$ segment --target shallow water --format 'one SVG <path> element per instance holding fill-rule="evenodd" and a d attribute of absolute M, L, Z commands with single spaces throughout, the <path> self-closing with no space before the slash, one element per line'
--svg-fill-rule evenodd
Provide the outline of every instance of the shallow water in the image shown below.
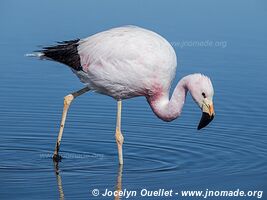
<path fill-rule="evenodd" d="M 125 4 L 120 0 L 113 4 L 93 1 L 76 10 L 71 9 L 76 6 L 61 2 L 48 1 L 36 4 L 32 0 L 26 3 L 5 0 L 1 8 L 0 63 L 0 199 L 113 199 L 114 197 L 93 197 L 92 189 L 99 189 L 102 194 L 106 189 L 113 190 L 117 188 L 140 191 L 144 188 L 149 190 L 172 189 L 178 192 L 182 190 L 259 190 L 267 192 L 267 138 L 266 131 L 267 109 L 266 28 L 262 26 L 262 19 L 267 16 L 264 2 L 251 5 L 243 2 L 243 8 L 234 8 L 227 3 L 221 4 L 221 8 L 228 8 L 228 12 L 210 10 L 217 7 L 210 2 L 205 2 L 197 8 L 191 7 L 191 3 L 170 1 L 169 3 L 154 4 L 150 1 Z M 64 96 L 73 91 L 80 89 L 82 85 L 66 66 L 56 63 L 27 58 L 22 55 L 37 49 L 39 44 L 48 45 L 57 40 L 63 40 L 86 36 L 110 27 L 118 26 L 122 24 L 135 24 L 155 30 L 172 42 L 177 53 L 179 65 L 174 85 L 185 75 L 196 72 L 201 72 L 211 76 L 215 90 L 214 100 L 216 116 L 213 122 L 206 128 L 200 131 L 196 130 L 201 114 L 189 95 L 180 119 L 169 123 L 163 122 L 156 118 L 143 97 L 123 101 L 122 126 L 125 140 L 124 147 L 124 167 L 120 169 L 117 163 L 117 149 L 114 137 L 116 110 L 116 102 L 111 98 L 93 93 L 89 93 L 77 98 L 72 105 L 68 115 L 61 148 L 63 160 L 56 165 L 51 158 L 57 135 Z M 192 46 L 192 41 L 200 42 L 210 40 L 212 45 L 202 46 L 198 43 Z M 134 199 L 164 199 L 161 197 L 140 197 Z M 166 11 L 159 15 L 162 6 Z M 177 196 L 168 199 L 187 198 Z M 99 9 L 106 14 L 99 15 Z M 181 42 L 186 42 L 186 46 L 181 46 Z M 119 10 L 115 14 L 112 9 Z M 215 42 L 223 42 L 217 46 Z M 188 12 L 194 13 L 188 17 Z M 266 199 L 266 193 L 261 199 Z"/>

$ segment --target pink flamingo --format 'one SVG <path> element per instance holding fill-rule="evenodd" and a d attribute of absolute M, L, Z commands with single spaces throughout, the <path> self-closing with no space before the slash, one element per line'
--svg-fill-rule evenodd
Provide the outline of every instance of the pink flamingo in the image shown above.
<path fill-rule="evenodd" d="M 117 119 L 115 135 L 118 151 L 119 164 L 123 164 L 123 160 L 122 147 L 124 140 L 121 130 L 121 118 L 122 100 L 139 96 L 145 96 L 151 108 L 157 117 L 165 121 L 169 122 L 175 119 L 181 115 L 183 105 L 188 91 L 190 92 L 192 97 L 203 113 L 197 129 L 201 129 L 210 123 L 214 117 L 213 100 L 212 102 L 214 92 L 212 84 L 209 78 L 201 74 L 193 74 L 183 77 L 178 83 L 170 99 L 169 94 L 171 83 L 175 75 L 177 66 L 176 55 L 174 50 L 167 40 L 156 33 L 149 30 L 134 26 L 126 26 L 112 29 L 98 33 L 87 38 L 61 42 L 58 45 L 46 47 L 42 50 L 31 55 L 36 56 L 42 59 L 47 59 L 59 62 L 67 65 L 79 78 L 87 87 L 65 96 L 64 101 L 64 107 L 60 127 L 53 158 L 56 160 L 60 159 L 59 150 L 66 118 L 69 107 L 72 101 L 77 97 L 89 91 L 93 91 L 113 97 L 117 102 Z"/>

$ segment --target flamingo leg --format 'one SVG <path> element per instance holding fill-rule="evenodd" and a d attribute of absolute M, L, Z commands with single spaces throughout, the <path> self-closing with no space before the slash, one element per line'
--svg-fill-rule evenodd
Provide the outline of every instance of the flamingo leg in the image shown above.
<path fill-rule="evenodd" d="M 68 110 L 72 101 L 77 97 L 89 91 L 90 89 L 87 87 L 86 87 L 82 89 L 72 93 L 64 97 L 64 105 L 63 110 L 62 117 L 60 125 L 60 129 L 59 131 L 57 140 L 54 152 L 53 158 L 56 162 L 57 161 L 61 159 L 61 155 L 60 157 L 59 154 L 60 145 L 63 133 L 64 128 L 67 115 Z"/>
<path fill-rule="evenodd" d="M 118 152 L 119 164 L 122 165 L 123 163 L 123 158 L 122 147 L 124 140 L 124 138 L 121 132 L 121 116 L 122 102 L 120 99 L 117 103 L 117 116 L 116 131 L 115 136 L 118 148 Z"/>
<path fill-rule="evenodd" d="M 122 191 L 122 179 L 123 165 L 119 165 L 117 176 L 116 190 L 118 193 Z M 119 200 L 121 199 L 119 195 L 115 195 L 115 196 L 114 200 Z"/>

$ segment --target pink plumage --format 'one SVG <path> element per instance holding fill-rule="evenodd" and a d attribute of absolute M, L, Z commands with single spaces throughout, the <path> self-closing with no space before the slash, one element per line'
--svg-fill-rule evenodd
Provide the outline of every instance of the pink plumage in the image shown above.
<path fill-rule="evenodd" d="M 180 116 L 188 90 L 192 97 L 201 109 L 203 113 L 198 129 L 205 127 L 214 118 L 213 99 L 214 92 L 212 84 L 209 78 L 201 74 L 191 74 L 181 79 L 176 86 L 172 95 L 169 95 L 171 84 L 175 76 L 177 63 L 175 51 L 168 41 L 158 34 L 152 31 L 142 28 L 134 26 L 124 26 L 101 32 L 84 39 L 80 39 L 63 42 L 55 46 L 47 47 L 34 55 L 42 58 L 57 61 L 68 65 L 72 70 L 86 86 L 87 88 L 72 94 L 72 99 L 90 90 L 112 97 L 118 101 L 139 96 L 145 96 L 152 109 L 156 116 L 165 121 L 171 121 Z"/>

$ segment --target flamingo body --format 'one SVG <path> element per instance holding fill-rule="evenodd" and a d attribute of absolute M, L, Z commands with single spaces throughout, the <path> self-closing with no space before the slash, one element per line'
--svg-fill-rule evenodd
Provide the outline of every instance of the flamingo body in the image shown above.
<path fill-rule="evenodd" d="M 80 79 L 83 83 L 87 84 L 90 89 L 103 94 L 111 96 L 116 99 L 125 99 L 142 95 L 146 96 L 150 96 L 163 91 L 168 91 L 175 74 L 176 66 L 176 57 L 175 52 L 170 44 L 162 37 L 154 32 L 141 28 L 133 26 L 127 26 L 125 27 L 121 27 L 102 32 L 81 40 L 78 43 L 78 52 L 80 59 L 82 70 L 77 70 L 73 69 L 73 71 Z"/>
<path fill-rule="evenodd" d="M 73 99 L 91 90 L 112 97 L 118 101 L 116 132 L 116 141 L 118 145 L 119 163 L 123 164 L 122 149 L 122 145 L 124 140 L 121 131 L 121 100 L 144 95 L 156 116 L 165 121 L 171 121 L 180 116 L 186 98 L 187 92 L 190 92 L 193 99 L 201 109 L 203 113 L 198 128 L 198 130 L 208 125 L 214 119 L 213 98 L 214 91 L 211 81 L 208 77 L 201 74 L 193 74 L 183 77 L 176 86 L 173 93 L 170 98 L 169 94 L 171 83 L 175 75 L 177 63 L 175 52 L 170 43 L 161 36 L 154 32 L 146 29 L 134 26 L 124 26 L 101 32 L 84 39 L 80 39 L 62 42 L 55 46 L 46 47 L 34 55 L 41 58 L 56 61 L 68 65 L 72 70 L 86 86 L 86 87 L 65 97 L 64 102 L 64 106 L 60 128 L 53 158 L 58 158 L 58 152 L 68 109 Z"/>

